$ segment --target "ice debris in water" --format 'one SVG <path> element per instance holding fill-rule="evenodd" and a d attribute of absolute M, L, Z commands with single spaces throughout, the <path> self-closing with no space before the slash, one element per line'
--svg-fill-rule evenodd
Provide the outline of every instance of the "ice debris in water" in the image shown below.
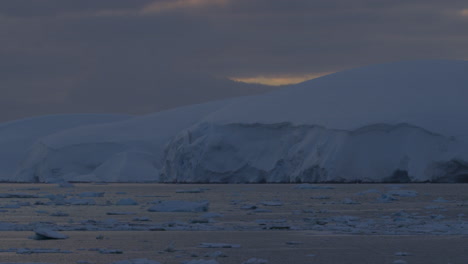
<path fill-rule="evenodd" d="M 40 198 L 36 195 L 25 193 L 0 193 L 0 198 Z"/>
<path fill-rule="evenodd" d="M 48 253 L 64 253 L 69 254 L 67 253 L 72 253 L 72 251 L 58 249 L 56 248 L 32 248 L 34 249 L 26 248 L 19 248 L 18 250 L 17 248 L 16 254 L 29 254 Z"/>
<path fill-rule="evenodd" d="M 78 195 L 78 196 L 83 198 L 84 197 L 103 197 L 105 193 L 103 192 L 83 192 L 79 194 Z"/>
<path fill-rule="evenodd" d="M 280 201 L 274 200 L 276 201 L 262 201 L 261 204 L 265 206 L 281 206 L 284 204 Z"/>
<path fill-rule="evenodd" d="M 63 200 L 65 203 L 65 204 L 76 205 L 94 205 L 97 203 L 92 199 L 83 199 L 75 198 L 72 198 Z"/>
<path fill-rule="evenodd" d="M 184 264 L 219 264 L 219 262 L 213 259 L 208 260 L 200 259 L 195 259 L 193 260 L 182 262 Z"/>
<path fill-rule="evenodd" d="M 215 260 L 206 260 L 201 259 L 197 260 L 192 260 L 184 262 L 182 263 L 185 264 L 218 264 L 220 263 Z"/>
<path fill-rule="evenodd" d="M 450 202 L 442 197 L 438 197 L 437 199 L 433 200 L 433 202 L 440 203 L 445 203 Z"/>
<path fill-rule="evenodd" d="M 360 203 L 349 198 L 346 198 L 342 200 L 342 203 L 345 204 L 360 204 Z"/>
<path fill-rule="evenodd" d="M 208 201 L 190 202 L 192 201 L 179 201 L 173 200 L 171 201 L 159 201 L 159 203 L 149 208 L 148 211 L 153 212 L 203 212 L 208 211 L 209 203 Z"/>
<path fill-rule="evenodd" d="M 196 188 L 194 189 L 182 189 L 176 190 L 176 193 L 203 193 L 205 189 L 200 188 Z"/>
<path fill-rule="evenodd" d="M 391 202 L 396 201 L 399 199 L 397 198 L 392 195 L 386 194 L 382 194 L 381 197 L 380 197 L 376 200 L 381 203 L 387 203 Z"/>
<path fill-rule="evenodd" d="M 418 196 L 418 193 L 416 191 L 410 190 L 403 190 L 398 189 L 394 190 L 391 190 L 386 193 L 389 195 L 404 197 L 414 197 Z"/>
<path fill-rule="evenodd" d="M 410 256 L 411 254 L 407 252 L 397 252 L 393 255 L 398 256 Z"/>
<path fill-rule="evenodd" d="M 206 257 L 216 258 L 221 257 L 226 257 L 228 256 L 221 251 L 216 251 L 214 252 L 209 252 L 204 255 Z"/>
<path fill-rule="evenodd" d="M 268 261 L 264 259 L 255 258 L 251 258 L 241 264 L 267 264 L 268 262 Z"/>
<path fill-rule="evenodd" d="M 144 258 L 142 259 L 137 259 L 123 260 L 110 263 L 113 264 L 159 264 L 161 263 L 153 260 L 151 260 Z"/>
<path fill-rule="evenodd" d="M 121 199 L 118 201 L 117 201 L 116 205 L 139 205 L 137 204 L 139 203 L 134 200 L 130 198 L 124 198 L 126 199 Z"/>
<path fill-rule="evenodd" d="M 240 246 L 239 244 L 235 244 L 221 243 L 201 243 L 199 247 L 204 248 L 239 248 Z"/>
<path fill-rule="evenodd" d="M 294 187 L 294 189 L 304 189 L 321 190 L 333 189 L 335 188 L 330 186 L 326 186 L 311 184 L 299 184 Z"/>
<path fill-rule="evenodd" d="M 123 254 L 123 251 L 119 249 L 98 249 L 98 252 L 102 254 Z"/>

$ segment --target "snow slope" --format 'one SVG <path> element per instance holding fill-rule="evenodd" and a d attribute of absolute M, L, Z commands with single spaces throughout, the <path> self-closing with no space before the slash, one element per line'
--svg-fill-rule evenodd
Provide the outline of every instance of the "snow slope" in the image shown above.
<path fill-rule="evenodd" d="M 26 157 L 32 145 L 39 139 L 47 135 L 66 129 L 74 128 L 85 125 L 121 121 L 130 118 L 130 116 L 118 115 L 111 115 L 71 114 L 69 115 L 56 115 L 37 117 L 19 120 L 0 124 L 0 181 L 4 181 L 11 180 L 17 169 L 21 167 L 21 163 Z"/>
<path fill-rule="evenodd" d="M 16 175 L 10 177 L 15 181 L 38 181 L 45 182 L 66 180 L 83 181 L 111 181 L 216 182 L 345 182 L 366 181 L 370 182 L 393 181 L 468 181 L 468 105 L 468 61 L 417 61 L 375 65 L 337 73 L 265 94 L 185 107 L 112 123 L 86 126 L 64 130 L 43 137 L 35 143 Z"/>
<path fill-rule="evenodd" d="M 295 124 L 311 124 L 324 126 L 329 128 L 351 130 L 378 123 L 393 124 L 406 123 L 449 136 L 468 135 L 467 109 L 468 89 L 468 61 L 409 61 L 369 66 L 336 73 L 263 95 L 248 97 L 215 112 L 209 117 L 211 122 L 222 123 L 274 123 L 289 122 Z"/>
<path fill-rule="evenodd" d="M 65 130 L 44 137 L 34 145 L 23 165 L 14 177 L 14 181 L 25 182 L 37 181 L 44 182 L 53 182 L 65 180 L 79 181 L 128 182 L 159 181 L 159 170 L 165 146 L 172 137 L 181 131 L 192 125 L 209 113 L 225 105 L 225 100 L 178 108 L 145 116 L 136 117 L 118 122 L 92 125 L 73 129 Z"/>

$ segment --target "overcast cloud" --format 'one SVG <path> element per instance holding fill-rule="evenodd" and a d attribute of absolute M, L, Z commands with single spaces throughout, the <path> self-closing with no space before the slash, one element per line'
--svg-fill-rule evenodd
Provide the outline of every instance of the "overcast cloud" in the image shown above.
<path fill-rule="evenodd" d="M 464 0 L 415 0 L 411 1 L 395 0 L 162 0 L 6 0 L 0 2 L 0 121 L 43 114 L 79 112 L 120 113 L 142 114 L 187 104 L 266 91 L 272 88 L 256 85 L 248 85 L 230 81 L 226 78 L 280 77 L 313 75 L 376 63 L 401 60 L 426 59 L 468 59 L 468 3 Z"/>

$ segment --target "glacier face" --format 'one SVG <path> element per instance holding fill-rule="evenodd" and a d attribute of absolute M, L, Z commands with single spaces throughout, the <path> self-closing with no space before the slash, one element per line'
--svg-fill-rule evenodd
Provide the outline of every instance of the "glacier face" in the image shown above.
<path fill-rule="evenodd" d="M 467 144 L 456 139 L 432 133 L 424 129 L 406 124 L 390 125 L 372 125 L 352 131 L 329 129 L 323 127 L 306 125 L 296 126 L 286 123 L 280 124 L 231 124 L 223 125 L 203 124 L 183 132 L 168 145 L 160 181 L 171 182 L 227 182 L 231 183 L 258 182 L 383 182 L 468 181 L 468 174 L 462 170 L 463 166 L 448 171 L 442 168 L 468 158 L 466 154 Z"/>
<path fill-rule="evenodd" d="M 468 182 L 468 105 L 468 61 L 420 61 L 394 63 L 366 67 L 333 74 L 266 94 L 243 97 L 184 107 L 140 117 L 126 117 L 121 119 L 84 122 L 71 126 L 55 127 L 60 121 L 43 122 L 43 118 L 26 120 L 22 129 L 26 131 L 45 131 L 38 134 L 30 133 L 17 140 L 12 140 L 13 132 L 0 129 L 0 153 L 4 162 L 0 166 L 3 181 L 37 182 L 80 181 L 125 182 L 383 182 L 425 182 Z M 19 150 L 21 155 L 7 155 Z"/>

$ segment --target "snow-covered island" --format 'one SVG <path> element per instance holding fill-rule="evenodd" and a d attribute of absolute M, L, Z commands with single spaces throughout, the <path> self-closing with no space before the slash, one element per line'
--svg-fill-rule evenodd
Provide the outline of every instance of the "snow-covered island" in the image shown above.
<path fill-rule="evenodd" d="M 0 182 L 177 182 L 196 183 L 331 182 L 468 182 L 468 61 L 414 61 L 376 65 L 340 72 L 264 94 L 183 107 L 143 116 L 107 115 L 64 115 L 37 117 L 0 124 Z"/>

